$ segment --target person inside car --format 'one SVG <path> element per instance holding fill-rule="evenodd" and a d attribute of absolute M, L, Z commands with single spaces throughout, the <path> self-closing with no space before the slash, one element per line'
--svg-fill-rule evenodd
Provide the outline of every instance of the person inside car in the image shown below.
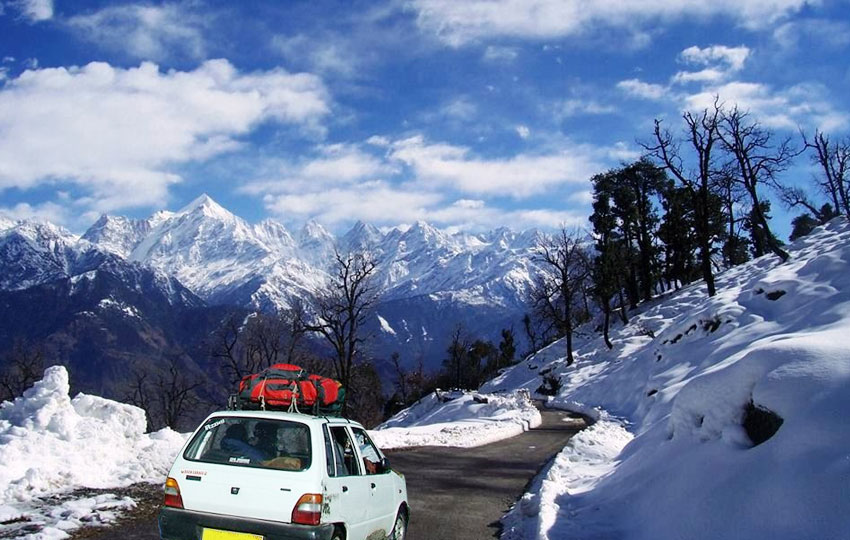
<path fill-rule="evenodd" d="M 258 422 L 254 428 L 254 434 L 256 441 L 255 448 L 263 454 L 263 460 L 274 459 L 278 454 L 278 428 L 276 424 L 272 422 Z"/>
<path fill-rule="evenodd" d="M 228 427 L 222 440 L 220 445 L 222 449 L 239 456 L 243 456 L 258 462 L 266 459 L 261 451 L 250 444 L 247 440 L 247 432 L 244 426 L 240 423 L 235 423 Z"/>

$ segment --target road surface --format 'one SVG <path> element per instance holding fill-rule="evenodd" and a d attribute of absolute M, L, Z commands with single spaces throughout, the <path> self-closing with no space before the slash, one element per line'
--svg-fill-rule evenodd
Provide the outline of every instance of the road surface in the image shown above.
<path fill-rule="evenodd" d="M 518 436 L 484 446 L 466 449 L 438 447 L 430 447 L 388 452 L 392 467 L 405 474 L 412 513 L 407 540 L 466 540 L 489 539 L 499 536 L 499 519 L 524 492 L 529 482 L 544 464 L 562 449 L 572 435 L 585 426 L 584 421 L 565 412 L 543 410 L 543 425 Z M 159 540 L 156 517 L 161 497 L 161 486 L 136 485 L 130 495 L 140 504 L 137 509 L 114 526 L 107 528 L 90 528 L 76 531 L 72 539 L 121 540 Z"/>

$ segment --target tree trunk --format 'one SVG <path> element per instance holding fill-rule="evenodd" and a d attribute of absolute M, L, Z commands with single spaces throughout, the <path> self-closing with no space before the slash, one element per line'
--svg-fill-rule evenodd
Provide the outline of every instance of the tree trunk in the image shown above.
<path fill-rule="evenodd" d="M 754 215 L 760 227 L 762 227 L 765 241 L 768 247 L 775 255 L 779 256 L 783 263 L 789 259 L 789 254 L 781 248 L 770 230 L 766 219 L 762 211 L 760 202 L 753 186 L 749 191 L 754 204 Z"/>
<path fill-rule="evenodd" d="M 697 207 L 697 214 L 698 234 L 700 249 L 700 263 L 702 274 L 708 290 L 708 294 L 711 298 L 716 295 L 716 289 L 713 275 L 711 267 L 711 248 L 709 232 L 710 224 L 708 213 L 708 189 L 706 185 L 703 185 L 699 192 L 700 203 Z"/>

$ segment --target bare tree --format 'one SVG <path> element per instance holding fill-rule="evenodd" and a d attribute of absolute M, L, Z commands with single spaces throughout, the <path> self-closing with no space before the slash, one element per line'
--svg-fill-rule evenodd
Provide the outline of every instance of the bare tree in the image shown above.
<path fill-rule="evenodd" d="M 584 283 L 591 276 L 591 264 L 581 241 L 582 236 L 579 230 L 569 231 L 563 226 L 554 237 L 540 245 L 535 259 L 544 266 L 544 271 L 535 288 L 534 299 L 536 308 L 541 316 L 552 321 L 566 339 L 568 365 L 574 362 L 572 340 L 573 328 L 575 323 L 577 295 L 583 290 Z"/>
<path fill-rule="evenodd" d="M 213 334 L 210 349 L 211 358 L 221 361 L 221 369 L 232 385 L 237 384 L 243 377 L 249 373 L 247 364 L 248 356 L 244 356 L 240 342 L 240 335 L 241 323 L 237 315 L 229 315 L 222 324 Z"/>
<path fill-rule="evenodd" d="M 816 130 L 813 138 L 810 142 L 802 132 L 805 147 L 814 150 L 813 161 L 819 165 L 823 173 L 823 178 L 818 183 L 825 194 L 829 197 L 834 209 L 850 219 L 850 166 L 850 137 L 837 141 L 831 142 L 828 136 L 822 132 Z M 824 219 L 818 215 L 813 206 L 805 205 L 820 221 Z"/>
<path fill-rule="evenodd" d="M 751 200 L 753 222 L 751 226 L 760 228 L 765 242 L 769 250 L 781 258 L 784 263 L 790 255 L 784 250 L 770 230 L 769 224 L 764 212 L 764 203 L 759 194 L 759 186 L 778 187 L 777 174 L 787 169 L 794 157 L 798 154 L 790 145 L 790 138 L 774 143 L 772 133 L 749 118 L 749 114 L 735 106 L 730 110 L 722 112 L 720 128 L 718 134 L 726 150 L 732 155 L 737 166 L 738 178 Z M 760 246 L 756 246 L 756 256 L 762 255 Z"/>
<path fill-rule="evenodd" d="M 180 420 L 190 413 L 192 408 L 199 403 L 196 390 L 202 386 L 202 382 L 180 365 L 178 356 L 174 355 L 169 360 L 167 368 L 157 373 L 154 379 L 154 391 L 158 399 L 160 412 L 162 416 L 162 424 L 176 430 Z"/>
<path fill-rule="evenodd" d="M 368 253 L 351 253 L 344 255 L 336 251 L 334 268 L 326 290 L 318 296 L 316 303 L 316 321 L 303 323 L 303 329 L 320 334 L 331 347 L 334 353 L 334 364 L 336 376 L 345 387 L 350 387 L 355 361 L 365 340 L 362 328 L 379 297 L 377 289 L 372 280 L 377 264 Z M 349 396 L 346 392 L 343 403 L 343 412 L 347 411 Z"/>
<path fill-rule="evenodd" d="M 5 355 L 2 372 L 0 372 L 0 402 L 7 400 L 12 400 L 23 395 L 24 392 L 40 379 L 44 371 L 44 351 L 40 345 L 32 345 L 22 339 L 15 339 L 10 350 Z"/>
<path fill-rule="evenodd" d="M 273 314 L 253 313 L 245 317 L 239 314 L 233 314 L 227 318 L 213 335 L 210 350 L 211 356 L 219 361 L 221 370 L 233 386 L 244 377 L 279 362 L 293 363 L 300 356 L 298 346 L 306 330 L 303 325 L 303 309 L 298 305 L 291 311 L 284 310 Z"/>
<path fill-rule="evenodd" d="M 696 155 L 696 167 L 688 169 L 684 166 L 680 141 L 673 137 L 669 130 L 662 129 L 660 120 L 656 120 L 654 130 L 655 144 L 643 144 L 644 148 L 686 189 L 690 195 L 695 215 L 694 223 L 700 254 L 700 267 L 710 296 L 714 296 L 716 292 L 711 260 L 712 251 L 711 200 L 713 184 L 717 171 L 721 168 L 718 164 L 714 151 L 719 139 L 718 127 L 721 110 L 718 99 L 715 100 L 713 107 L 698 114 L 687 112 L 682 115 L 686 126 L 686 140 Z"/>
<path fill-rule="evenodd" d="M 468 373 L 469 363 L 469 354 L 471 344 L 467 336 L 462 324 L 458 323 L 453 330 L 449 344 L 446 350 L 447 355 L 443 362 L 443 367 L 444 373 L 448 380 L 449 385 L 455 388 L 462 388 L 466 386 L 470 378 Z"/>
<path fill-rule="evenodd" d="M 179 354 L 170 354 L 165 368 L 151 368 L 143 364 L 137 364 L 132 370 L 125 388 L 124 401 L 143 409 L 146 414 L 148 431 L 163 426 L 177 429 L 181 421 L 192 413 L 201 402 L 197 392 L 204 382 L 181 363 Z"/>
<path fill-rule="evenodd" d="M 137 365 L 131 372 L 127 385 L 127 389 L 123 401 L 131 404 L 142 409 L 145 413 L 146 417 L 146 431 L 151 432 L 154 427 L 155 401 L 154 398 L 152 384 L 149 378 L 149 373 Z"/>
<path fill-rule="evenodd" d="M 408 384 L 409 374 L 405 371 L 400 362 L 400 354 L 396 351 L 391 354 L 391 359 L 396 375 L 396 388 L 400 399 L 403 404 L 407 404 L 409 395 L 408 390 Z"/>
<path fill-rule="evenodd" d="M 742 237 L 741 230 L 746 222 L 746 218 L 736 215 L 736 209 L 740 207 L 743 199 L 748 196 L 742 190 L 739 183 L 730 170 L 718 176 L 717 183 L 719 194 L 726 220 L 726 240 L 722 250 L 726 265 L 730 267 L 744 263 L 749 259 L 746 239 Z"/>

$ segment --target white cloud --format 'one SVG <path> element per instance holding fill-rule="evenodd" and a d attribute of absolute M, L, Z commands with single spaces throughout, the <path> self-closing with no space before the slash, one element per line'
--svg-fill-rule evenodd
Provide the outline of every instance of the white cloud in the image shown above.
<path fill-rule="evenodd" d="M 13 220 L 24 220 L 49 221 L 55 224 L 66 225 L 70 225 L 75 218 L 70 209 L 67 205 L 61 205 L 48 201 L 34 206 L 27 203 L 19 203 L 10 207 L 0 207 L 0 216 L 4 216 Z"/>
<path fill-rule="evenodd" d="M 638 79 L 630 79 L 621 81 L 616 84 L 617 88 L 625 92 L 629 95 L 640 98 L 652 100 L 660 100 L 668 97 L 668 88 L 661 85 L 645 82 Z"/>
<path fill-rule="evenodd" d="M 584 205 L 588 205 L 592 204 L 593 200 L 593 192 L 588 190 L 584 190 L 573 193 L 567 199 L 572 202 Z"/>
<path fill-rule="evenodd" d="M 140 59 L 161 62 L 176 56 L 181 58 L 202 59 L 206 54 L 206 44 L 202 33 L 209 22 L 206 16 L 196 13 L 187 3 L 166 3 L 158 6 L 144 4 L 133 4 L 107 7 L 90 14 L 74 16 L 67 20 L 68 26 L 81 38 Z"/>
<path fill-rule="evenodd" d="M 519 125 L 515 127 L 517 134 L 523 139 L 527 139 L 530 135 L 530 130 L 527 126 L 523 125 Z"/>
<path fill-rule="evenodd" d="M 261 197 L 267 210 L 286 221 L 302 221 L 309 218 L 332 225 L 347 223 L 360 219 L 381 225 L 407 223 L 420 219 L 457 229 L 478 230 L 508 223 L 518 227 L 556 227 L 563 223 L 576 224 L 584 220 L 584 211 L 523 208 L 517 201 L 544 192 L 560 198 L 565 203 L 585 204 L 585 197 L 576 198 L 570 195 L 575 188 L 585 192 L 590 177 L 621 156 L 626 150 L 624 146 L 604 148 L 576 145 L 561 140 L 560 150 L 540 155 L 522 154 L 501 158 L 483 158 L 474 155 L 471 149 L 441 142 L 429 142 L 420 135 L 398 140 L 376 136 L 361 144 L 339 144 L 319 146 L 311 158 L 293 162 L 280 160 L 267 166 L 259 179 L 240 187 L 239 192 Z M 506 204 L 506 197 L 513 197 L 514 201 Z"/>
<path fill-rule="evenodd" d="M 441 225 L 449 230 L 463 230 L 470 231 L 490 229 L 508 224 L 515 229 L 540 228 L 556 228 L 564 224 L 571 226 L 577 226 L 586 225 L 586 217 L 580 213 L 562 210 L 521 208 L 509 210 L 480 204 L 470 205 L 461 200 L 452 204 L 433 209 L 425 213 L 417 218 Z"/>
<path fill-rule="evenodd" d="M 120 69 L 105 63 L 92 63 L 82 67 L 30 69 L 0 88 L 0 190 L 12 187 L 27 189 L 46 183 L 65 182 L 81 186 L 90 197 L 90 208 L 105 211 L 123 207 L 163 204 L 170 185 L 181 180 L 172 166 L 208 158 L 239 146 L 238 137 L 248 133 L 261 122 L 272 121 L 300 126 L 314 132 L 320 129 L 320 120 L 329 112 L 329 99 L 320 78 L 306 74 L 291 74 L 281 69 L 241 74 L 226 60 L 207 61 L 194 70 L 161 72 L 154 63 L 142 63 L 138 68 Z"/>
<path fill-rule="evenodd" d="M 479 209 L 484 207 L 486 203 L 482 200 L 464 199 L 459 199 L 452 204 L 452 206 L 460 208 L 469 209 Z"/>
<path fill-rule="evenodd" d="M 254 195 L 277 194 L 291 194 L 343 187 L 354 183 L 374 181 L 397 172 L 397 167 L 363 150 L 356 145 L 346 144 L 321 145 L 317 150 L 318 156 L 295 163 L 284 160 L 274 160 L 265 165 L 264 180 L 255 180 L 239 188 L 240 192 Z"/>
<path fill-rule="evenodd" d="M 722 85 L 706 87 L 699 92 L 684 97 L 685 107 L 690 110 L 699 110 L 713 106 L 715 96 L 719 96 L 722 102 L 729 107 L 736 105 L 743 110 L 749 111 L 758 122 L 767 127 L 796 131 L 798 126 L 815 127 L 827 132 L 840 129 L 850 121 L 850 116 L 833 108 L 827 96 L 827 89 L 819 84 L 803 83 L 784 89 L 777 90 L 763 83 L 733 81 Z"/>
<path fill-rule="evenodd" d="M 490 62 L 512 62 L 517 59 L 519 53 L 518 49 L 514 47 L 498 46 L 491 46 L 486 47 L 483 57 L 484 60 Z"/>
<path fill-rule="evenodd" d="M 845 21 L 818 19 L 803 19 L 805 20 L 791 21 L 780 26 L 773 32 L 773 39 L 784 49 L 797 49 L 804 47 L 810 53 L 812 45 L 819 44 L 824 45 L 829 48 L 840 48 L 850 44 L 850 25 Z"/>
<path fill-rule="evenodd" d="M 52 19 L 54 14 L 53 0 L 14 0 L 8 3 L 12 7 L 18 10 L 21 16 L 33 23 Z M 0 15 L 2 15 L 2 10 L 0 10 Z M 1 9 L 3 4 L 0 4 Z"/>
<path fill-rule="evenodd" d="M 439 115 L 455 120 L 466 121 L 474 119 L 478 111 L 478 107 L 467 96 L 462 96 L 453 99 L 440 107 Z"/>
<path fill-rule="evenodd" d="M 487 159 L 472 156 L 470 149 L 443 143 L 427 143 L 422 135 L 394 142 L 389 157 L 408 166 L 417 180 L 429 186 L 451 187 L 465 193 L 476 194 L 505 195 L 517 198 L 522 198 L 541 193 L 555 186 L 573 182 L 584 182 L 601 167 L 597 159 L 597 150 L 579 146 L 565 149 L 559 152 L 542 155 L 522 154 L 507 158 Z"/>
<path fill-rule="evenodd" d="M 699 111 L 712 108 L 717 97 L 725 107 L 736 106 L 751 113 L 755 120 L 767 127 L 795 132 L 799 126 L 827 131 L 843 130 L 850 121 L 850 115 L 834 106 L 830 97 L 830 89 L 821 83 L 803 82 L 784 88 L 777 88 L 762 82 L 735 80 L 736 71 L 742 71 L 750 50 L 746 47 L 713 46 L 705 48 L 690 47 L 679 54 L 679 60 L 698 65 L 716 64 L 711 67 L 695 72 L 680 72 L 670 77 L 673 83 L 693 82 L 698 84 L 695 90 L 664 86 L 634 79 L 618 82 L 617 87 L 631 95 L 652 100 L 668 100 L 680 110 Z M 612 154 L 632 155 L 632 150 L 625 147 L 618 153 L 615 144 Z"/>
<path fill-rule="evenodd" d="M 748 27 L 761 27 L 772 24 L 800 10 L 807 4 L 807 0 L 716 0 L 709 2 L 702 0 L 607 0 L 591 2 L 582 0 L 409 0 L 409 4 L 418 14 L 418 23 L 423 30 L 434 33 L 447 44 L 458 46 L 472 41 L 499 36 L 538 39 L 548 39 L 585 34 L 601 27 L 634 29 L 641 25 L 676 19 L 701 19 L 722 16 Z"/>
<path fill-rule="evenodd" d="M 309 218 L 331 226 L 360 220 L 384 226 L 423 220 L 453 231 L 462 230 L 473 231 L 490 229 L 508 224 L 517 229 L 536 227 L 555 228 L 563 224 L 570 226 L 586 226 L 585 212 L 545 209 L 506 209 L 487 205 L 482 199 L 460 199 L 450 202 L 442 194 L 408 185 L 394 186 L 381 181 L 376 181 L 316 192 L 264 196 L 264 205 L 268 211 L 283 220 L 299 222 Z"/>
<path fill-rule="evenodd" d="M 729 75 L 726 71 L 713 68 L 707 68 L 696 72 L 684 71 L 677 72 L 672 79 L 672 83 L 681 84 L 692 82 L 711 83 L 715 83 L 724 79 Z"/>
<path fill-rule="evenodd" d="M 592 115 L 611 114 L 618 111 L 614 106 L 601 104 L 593 100 L 588 100 L 572 98 L 566 100 L 558 105 L 557 110 L 557 114 L 561 117 L 571 117 L 579 115 Z"/>
<path fill-rule="evenodd" d="M 366 143 L 378 147 L 387 147 L 390 145 L 390 141 L 387 137 L 383 136 L 373 135 L 367 139 Z"/>
<path fill-rule="evenodd" d="M 318 73 L 340 75 L 346 77 L 351 77 L 358 74 L 361 62 L 356 53 L 346 40 L 338 37 L 335 42 L 328 39 L 320 39 L 304 34 L 300 34 L 293 36 L 276 35 L 272 38 L 271 47 L 287 58 L 299 58 L 302 62 L 305 58 L 311 69 Z"/>
<path fill-rule="evenodd" d="M 382 181 L 373 181 L 319 191 L 270 195 L 264 196 L 264 203 L 267 210 L 285 220 L 302 220 L 309 217 L 330 225 L 357 220 L 378 223 L 395 223 L 424 218 L 428 214 L 427 207 L 437 204 L 442 200 L 442 196 L 436 193 L 396 187 Z"/>
<path fill-rule="evenodd" d="M 689 63 L 699 65 L 713 65 L 718 63 L 725 64 L 733 71 L 738 71 L 743 68 L 744 64 L 750 53 L 750 49 L 745 46 L 731 47 L 719 45 L 716 45 L 704 48 L 694 46 L 687 48 L 680 53 L 680 60 Z"/>
<path fill-rule="evenodd" d="M 717 83 L 730 77 L 741 70 L 750 54 L 750 49 L 745 46 L 731 47 L 719 45 L 702 48 L 692 46 L 682 51 L 679 56 L 679 61 L 688 64 L 706 67 L 698 71 L 681 71 L 673 76 L 672 82 L 679 84 L 693 82 Z"/>

